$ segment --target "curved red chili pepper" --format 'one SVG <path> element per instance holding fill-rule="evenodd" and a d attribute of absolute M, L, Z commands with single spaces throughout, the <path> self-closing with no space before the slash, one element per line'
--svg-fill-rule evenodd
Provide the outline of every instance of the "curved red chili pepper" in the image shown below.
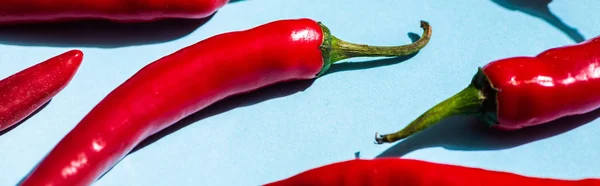
<path fill-rule="evenodd" d="M 396 133 L 376 136 L 377 143 L 392 142 L 402 139 L 427 128 L 448 117 L 459 114 L 474 114 L 493 127 L 505 130 L 513 130 L 545 123 L 567 116 L 582 114 L 600 108 L 600 95 L 591 90 L 600 88 L 600 36 L 581 43 L 549 49 L 534 57 L 515 57 L 494 61 L 482 67 L 474 77 L 470 85 L 459 93 L 430 109 L 406 127 Z"/>
<path fill-rule="evenodd" d="M 436 163 L 419 160 L 388 158 L 368 160 L 359 159 L 340 162 L 335 163 L 312 169 L 282 180 L 266 184 L 264 186 L 304 186 L 308 185 L 315 186 L 319 185 L 328 186 L 390 186 L 395 185 L 418 186 L 506 186 L 510 185 L 543 186 L 595 186 L 600 185 L 600 179 L 594 178 L 575 180 L 557 179 L 525 176 L 508 172 L 495 171 L 478 168 Z"/>
<path fill-rule="evenodd" d="M 134 22 L 149 21 L 170 18 L 178 18 L 195 19 L 208 17 L 229 2 L 229 0 L 144 0 L 48 0 L 2 0 L 0 4 L 0 24 L 24 23 L 47 22 L 69 20 L 96 19 L 102 19 L 120 22 Z"/>
<path fill-rule="evenodd" d="M 89 185 L 132 150 L 137 144 L 147 137 L 171 125 L 181 119 L 227 97 L 251 91 L 275 83 L 301 79 L 312 79 L 326 71 L 332 63 L 347 58 L 361 56 L 394 56 L 405 55 L 417 52 L 427 44 L 431 34 L 431 30 L 427 22 L 421 22 L 424 32 L 421 39 L 412 44 L 394 47 L 379 47 L 347 43 L 332 36 L 327 28 L 319 23 L 308 19 L 276 21 L 244 31 L 233 32 L 217 35 L 192 45 L 160 59 L 146 66 L 109 94 L 85 116 L 77 126 L 63 138 L 47 156 L 23 181 L 20 185 Z"/>
<path fill-rule="evenodd" d="M 81 64 L 83 57 L 83 53 L 78 50 L 71 50 L 40 63 L 25 69 L 0 81 L 0 131 L 4 130 L 16 124 L 28 116 L 51 99 L 63 89 L 64 89 L 73 77 Z"/>

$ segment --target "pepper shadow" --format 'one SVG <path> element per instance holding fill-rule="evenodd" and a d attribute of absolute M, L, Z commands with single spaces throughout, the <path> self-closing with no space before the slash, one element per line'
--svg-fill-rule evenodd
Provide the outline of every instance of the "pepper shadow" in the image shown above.
<path fill-rule="evenodd" d="M 187 117 L 164 129 L 155 134 L 150 136 L 141 142 L 128 153 L 128 155 L 134 153 L 143 148 L 161 139 L 166 136 L 175 132 L 187 126 L 203 119 L 223 113 L 237 108 L 254 105 L 268 100 L 287 96 L 306 90 L 314 82 L 314 78 L 310 80 L 303 80 L 286 83 L 282 83 L 276 84 L 251 92 L 230 97 L 217 102 Z M 112 170 L 114 166 L 102 174 L 98 179 L 99 180 Z"/>
<path fill-rule="evenodd" d="M 149 22 L 131 23 L 118 23 L 105 20 L 86 20 L 51 23 L 43 23 L 8 25 L 0 26 L 0 44 L 27 46 L 75 47 L 83 47 L 114 48 L 166 42 L 186 36 L 209 21 L 214 15 L 201 19 L 169 19 Z"/>
<path fill-rule="evenodd" d="M 428 129 L 418 133 L 411 137 L 399 142 L 376 157 L 378 158 L 387 157 L 400 157 L 417 150 L 434 147 L 442 147 L 449 150 L 475 151 L 508 149 L 561 134 L 593 121 L 600 116 L 600 108 L 587 114 L 564 117 L 548 123 L 536 126 L 529 127 L 513 131 L 505 131 L 493 129 L 488 126 L 474 117 L 470 116 L 457 116 L 446 119 Z"/>
<path fill-rule="evenodd" d="M 35 115 L 47 106 L 52 100 L 51 98 L 50 100 L 45 103 L 42 105 L 32 113 L 14 125 L 11 126 L 2 131 L 0 131 L 0 136 L 2 136 L 7 133 L 14 129 Z"/>
<path fill-rule="evenodd" d="M 409 55 L 381 59 L 377 60 L 372 60 L 364 62 L 350 62 L 336 63 L 332 64 L 329 70 L 321 76 L 325 76 L 334 73 L 345 71 L 357 70 L 361 70 L 379 67 L 387 66 L 397 64 L 408 60 L 417 55 L 420 51 Z M 420 35 L 411 32 L 406 35 L 411 39 L 413 43 L 420 39 Z"/>
<path fill-rule="evenodd" d="M 159 140 L 164 137 L 200 120 L 226 112 L 237 108 L 254 105 L 268 100 L 288 96 L 305 90 L 312 85 L 315 79 L 309 80 L 302 80 L 284 83 L 279 83 L 251 92 L 230 97 L 220 101 L 200 111 L 189 116 L 151 136 L 150 136 L 144 140 L 133 149 L 130 154 L 135 152 Z"/>
<path fill-rule="evenodd" d="M 520 11 L 527 14 L 538 18 L 543 20 L 561 31 L 570 37 L 574 41 L 578 43 L 585 40 L 584 36 L 576 29 L 569 26 L 565 23 L 558 17 L 551 12 L 548 5 L 553 1 L 551 0 L 490 0 L 493 2 L 506 9 L 516 11 Z"/>

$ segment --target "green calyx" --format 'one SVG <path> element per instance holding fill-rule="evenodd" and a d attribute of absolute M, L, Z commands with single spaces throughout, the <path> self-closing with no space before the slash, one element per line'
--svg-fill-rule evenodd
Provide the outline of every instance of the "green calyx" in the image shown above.
<path fill-rule="evenodd" d="M 381 135 L 376 135 L 376 143 L 378 144 L 395 142 L 415 134 L 432 126 L 444 119 L 456 115 L 476 115 L 480 120 L 485 122 L 490 125 L 498 124 L 497 114 L 496 91 L 483 71 L 479 68 L 477 73 L 473 78 L 470 84 L 463 90 L 451 97 L 439 103 L 424 113 L 404 128 L 396 133 Z"/>
<path fill-rule="evenodd" d="M 389 57 L 409 55 L 419 51 L 427 45 L 431 37 L 431 27 L 427 21 L 421 21 L 421 26 L 424 30 L 421 38 L 412 44 L 397 46 L 371 46 L 346 42 L 333 36 L 328 28 L 319 22 L 322 29 L 324 39 L 320 47 L 324 63 L 322 69 L 316 76 L 320 76 L 327 72 L 333 63 L 346 59 L 356 57 Z"/>
<path fill-rule="evenodd" d="M 474 87 L 480 91 L 482 95 L 486 98 L 482 103 L 481 108 L 478 113 L 475 114 L 479 120 L 485 122 L 489 127 L 494 125 L 499 124 L 497 112 L 497 90 L 491 83 L 489 79 L 482 69 L 478 67 L 478 72 L 473 78 L 471 83 Z"/>

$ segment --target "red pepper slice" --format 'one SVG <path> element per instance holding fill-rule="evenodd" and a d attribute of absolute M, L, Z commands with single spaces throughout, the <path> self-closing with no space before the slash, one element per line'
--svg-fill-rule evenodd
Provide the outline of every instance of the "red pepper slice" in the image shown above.
<path fill-rule="evenodd" d="M 196 19 L 208 17 L 229 2 L 229 0 L 154 0 L 150 1 L 146 0 L 142 1 L 136 0 L 26 0 L 2 0 L 0 4 L 0 24 L 11 24 L 30 23 L 47 22 L 66 21 L 90 19 L 101 19 L 119 22 L 141 22 L 172 18 L 177 18 Z"/>
<path fill-rule="evenodd" d="M 73 77 L 81 64 L 83 57 L 83 53 L 78 50 L 72 50 L 25 69 L 0 81 L 0 131 L 4 130 L 18 123 L 31 114 L 40 107 L 46 103 L 66 87 Z"/>
<path fill-rule="evenodd" d="M 406 127 L 396 133 L 383 135 L 376 135 L 376 143 L 388 143 L 403 139 L 436 124 L 443 119 L 455 115 L 464 114 L 475 115 L 494 128 L 505 130 L 515 130 L 525 127 L 539 125 L 567 116 L 583 114 L 600 108 L 600 95 L 591 90 L 600 89 L 600 36 L 581 43 L 549 49 L 533 57 L 513 57 L 494 61 L 482 67 L 474 77 L 470 85 L 460 92 L 435 106 L 420 116 Z"/>
<path fill-rule="evenodd" d="M 55 147 L 23 181 L 20 185 L 89 185 L 126 155 L 142 140 L 191 114 L 227 97 L 255 90 L 276 83 L 295 80 L 316 78 L 330 67 L 332 63 L 348 58 L 360 56 L 400 56 L 415 53 L 426 46 L 431 36 L 431 28 L 427 22 L 422 21 L 421 26 L 424 30 L 422 38 L 412 44 L 392 47 L 360 45 L 348 43 L 334 37 L 324 25 L 309 19 L 275 21 L 247 30 L 221 34 L 212 37 L 182 49 L 147 65 L 110 93 L 85 116 L 78 125 L 63 138 Z"/>
<path fill-rule="evenodd" d="M 358 159 L 334 163 L 309 170 L 290 177 L 285 179 L 266 184 L 264 186 L 297 186 L 316 185 L 339 186 L 364 186 L 368 185 L 377 186 L 390 186 L 395 185 L 418 186 L 506 186 L 510 185 L 537 186 L 595 186 L 600 185 L 600 179 L 596 178 L 590 178 L 574 180 L 547 178 L 526 176 L 508 172 L 496 171 L 478 168 L 430 162 L 419 160 L 391 158 L 384 158 L 371 160 Z"/>

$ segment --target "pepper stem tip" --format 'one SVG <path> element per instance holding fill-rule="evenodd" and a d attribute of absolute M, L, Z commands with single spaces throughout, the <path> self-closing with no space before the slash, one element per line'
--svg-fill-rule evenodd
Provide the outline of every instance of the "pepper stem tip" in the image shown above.
<path fill-rule="evenodd" d="M 375 142 L 373 143 L 378 144 L 382 144 L 384 143 L 383 139 L 384 141 L 384 135 L 379 135 L 379 134 L 377 131 L 375 134 Z"/>

